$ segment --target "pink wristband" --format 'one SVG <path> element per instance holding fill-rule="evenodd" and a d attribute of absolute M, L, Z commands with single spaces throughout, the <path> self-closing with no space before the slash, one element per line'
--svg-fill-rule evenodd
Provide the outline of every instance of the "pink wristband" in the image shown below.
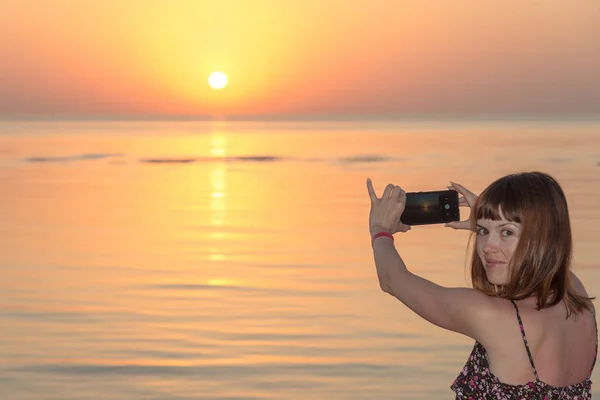
<path fill-rule="evenodd" d="M 372 239 L 372 244 L 377 238 L 382 237 L 386 237 L 390 238 L 393 242 L 394 239 L 392 234 L 388 232 L 383 231 L 374 235 Z"/>

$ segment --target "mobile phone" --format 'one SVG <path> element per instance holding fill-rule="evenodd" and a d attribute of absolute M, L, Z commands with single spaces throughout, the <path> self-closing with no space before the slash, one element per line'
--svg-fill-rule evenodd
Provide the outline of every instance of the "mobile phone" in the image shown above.
<path fill-rule="evenodd" d="M 413 192 L 406 193 L 406 199 L 405 208 L 401 216 L 401 222 L 407 225 L 419 225 L 445 223 L 460 220 L 460 216 L 458 196 L 458 192 L 454 190 L 445 190 L 443 191 Z"/>

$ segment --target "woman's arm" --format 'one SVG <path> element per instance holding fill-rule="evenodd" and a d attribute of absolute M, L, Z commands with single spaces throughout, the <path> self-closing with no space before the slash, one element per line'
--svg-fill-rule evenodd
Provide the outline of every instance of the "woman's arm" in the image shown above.
<path fill-rule="evenodd" d="M 409 271 L 397 251 L 392 240 L 385 237 L 376 239 L 373 243 L 373 248 L 377 274 L 381 289 L 385 292 L 395 297 L 417 314 L 428 321 L 442 328 L 457 332 L 478 340 L 484 337 L 489 337 L 498 315 L 493 300 L 488 296 L 476 290 L 467 288 L 446 288 L 418 276 Z"/>
<path fill-rule="evenodd" d="M 445 288 L 411 273 L 407 268 L 397 251 L 392 240 L 387 237 L 379 237 L 372 242 L 377 273 L 381 289 L 398 299 L 421 317 L 434 324 L 443 328 L 464 334 L 477 340 L 490 337 L 494 334 L 498 315 L 493 299 L 478 291 L 466 288 Z M 371 201 L 371 208 L 369 216 L 369 229 L 372 238 L 380 232 L 391 234 L 408 231 L 410 227 L 401 223 L 401 216 L 405 206 L 406 192 L 398 186 L 388 184 L 380 198 L 376 195 L 371 181 L 367 178 L 367 187 Z"/>

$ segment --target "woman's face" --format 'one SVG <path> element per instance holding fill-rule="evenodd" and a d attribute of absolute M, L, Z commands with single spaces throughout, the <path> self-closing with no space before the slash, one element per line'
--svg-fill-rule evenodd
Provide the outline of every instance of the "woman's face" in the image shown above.
<path fill-rule="evenodd" d="M 509 265 L 519 240 L 521 232 L 521 223 L 506 221 L 502 215 L 502 220 L 496 221 L 485 219 L 479 219 L 477 222 L 477 230 L 476 249 L 485 269 L 488 281 L 492 284 L 497 285 L 503 285 L 507 283 L 509 279 Z"/>

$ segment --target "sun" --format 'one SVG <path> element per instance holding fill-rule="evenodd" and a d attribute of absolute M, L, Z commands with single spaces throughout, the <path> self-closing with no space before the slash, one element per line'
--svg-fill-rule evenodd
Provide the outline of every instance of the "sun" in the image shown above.
<path fill-rule="evenodd" d="M 228 83 L 228 79 L 225 73 L 218 71 L 210 74 L 209 79 L 208 77 L 208 82 L 211 88 L 216 89 L 220 89 L 224 88 L 227 84 Z"/>

